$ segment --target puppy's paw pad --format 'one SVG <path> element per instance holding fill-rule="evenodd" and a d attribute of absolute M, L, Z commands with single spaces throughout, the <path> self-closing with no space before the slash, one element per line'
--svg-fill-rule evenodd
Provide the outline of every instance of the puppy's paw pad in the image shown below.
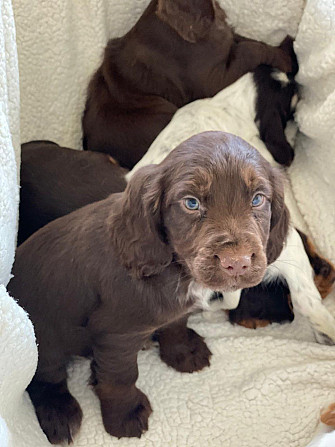
<path fill-rule="evenodd" d="M 177 343 L 169 345 L 164 344 L 160 346 L 160 355 L 162 360 L 168 365 L 180 372 L 185 372 L 190 373 L 201 370 L 206 367 L 210 366 L 210 358 L 212 354 L 201 336 L 191 329 L 187 328 L 187 336 L 182 340 Z"/>

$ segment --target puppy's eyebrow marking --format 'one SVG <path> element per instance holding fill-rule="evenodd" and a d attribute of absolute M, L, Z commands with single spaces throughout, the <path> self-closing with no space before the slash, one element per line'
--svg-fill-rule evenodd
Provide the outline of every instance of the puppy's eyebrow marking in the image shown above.
<path fill-rule="evenodd" d="M 188 190 L 200 196 L 205 196 L 209 193 L 213 180 L 213 176 L 207 169 L 203 168 L 198 168 L 194 170 L 194 172 L 189 178 L 182 182 L 182 190 Z"/>
<path fill-rule="evenodd" d="M 244 166 L 240 169 L 240 173 L 242 178 L 248 189 L 251 189 L 253 186 L 256 180 L 260 179 L 259 178 L 256 174 L 254 169 L 250 166 Z"/>
<path fill-rule="evenodd" d="M 251 167 L 246 167 L 241 169 L 241 175 L 249 191 L 256 191 L 259 189 L 264 191 L 264 193 L 270 194 L 271 192 L 268 180 L 265 178 L 260 174 L 258 174 L 256 170 Z"/>

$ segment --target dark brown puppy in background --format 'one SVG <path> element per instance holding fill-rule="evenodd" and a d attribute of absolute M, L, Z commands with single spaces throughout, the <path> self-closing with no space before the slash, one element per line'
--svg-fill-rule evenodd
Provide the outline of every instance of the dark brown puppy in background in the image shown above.
<path fill-rule="evenodd" d="M 53 220 L 88 204 L 105 198 L 112 193 L 123 192 L 127 184 L 124 176 L 128 171 L 118 166 L 109 155 L 89 151 L 85 152 L 62 147 L 52 141 L 33 141 L 21 145 L 21 170 L 20 175 L 21 179 L 18 240 L 18 246 L 37 230 Z"/>
<path fill-rule="evenodd" d="M 186 326 L 186 316 L 198 303 L 195 282 L 205 287 L 227 291 L 251 286 L 260 282 L 267 266 L 279 256 L 288 230 L 288 212 L 284 204 L 284 185 L 279 171 L 269 165 L 255 149 L 238 137 L 221 132 L 205 132 L 191 138 L 180 145 L 160 164 L 146 166 L 133 175 L 124 193 L 114 194 L 106 199 L 84 207 L 45 226 L 17 249 L 12 278 L 7 289 L 28 312 L 34 324 L 39 352 L 39 361 L 36 374 L 28 390 L 41 425 L 51 442 L 70 441 L 80 427 L 82 416 L 80 407 L 67 388 L 66 366 L 72 355 L 93 355 L 92 370 L 94 388 L 100 400 L 104 426 L 109 433 L 118 437 L 139 437 L 147 428 L 151 407 L 147 398 L 135 385 L 138 377 L 137 354 L 147 339 L 157 328 L 162 358 L 172 366 L 170 359 L 182 354 L 189 373 L 209 365 L 210 352 L 200 336 Z M 234 268 L 226 263 L 233 250 Z"/>
<path fill-rule="evenodd" d="M 261 64 L 266 64 L 285 72 L 291 72 L 292 66 L 290 54 L 280 48 L 274 47 L 236 35 L 226 21 L 225 13 L 214 0 L 153 0 L 133 28 L 123 37 L 110 40 L 107 45 L 102 64 L 94 75 L 89 85 L 86 105 L 83 117 L 83 148 L 109 153 L 122 165 L 130 169 L 140 160 L 158 134 L 169 122 L 178 108 L 194 100 L 212 96 Z"/>

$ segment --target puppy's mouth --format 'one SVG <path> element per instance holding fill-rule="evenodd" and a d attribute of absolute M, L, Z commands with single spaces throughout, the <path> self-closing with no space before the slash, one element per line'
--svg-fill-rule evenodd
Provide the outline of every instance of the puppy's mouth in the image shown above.
<path fill-rule="evenodd" d="M 212 290 L 219 290 L 223 292 L 233 292 L 239 289 L 249 288 L 257 285 L 261 282 L 263 278 L 265 273 L 265 269 L 261 269 L 256 271 L 250 276 L 247 277 L 233 276 L 222 278 L 204 278 L 203 275 L 199 275 L 195 274 L 194 279 L 205 287 L 206 287 Z"/>
<path fill-rule="evenodd" d="M 196 282 L 212 290 L 219 290 L 223 292 L 232 292 L 241 289 L 255 286 L 261 282 L 265 274 L 267 265 L 266 257 L 264 253 L 258 253 L 256 259 L 252 259 L 250 265 L 239 267 L 235 273 L 233 266 L 232 268 L 222 267 L 222 264 L 216 260 L 203 260 L 200 262 L 196 258 L 194 262 L 187 262 L 192 276 Z"/>

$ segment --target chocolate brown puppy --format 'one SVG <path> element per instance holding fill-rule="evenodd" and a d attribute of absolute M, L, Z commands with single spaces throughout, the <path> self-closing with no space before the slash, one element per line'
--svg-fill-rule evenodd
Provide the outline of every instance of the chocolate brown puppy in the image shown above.
<path fill-rule="evenodd" d="M 290 72 L 292 68 L 291 52 L 292 44 L 291 38 L 282 48 L 269 46 L 263 43 L 238 36 L 227 23 L 225 13 L 214 0 L 152 0 L 147 8 L 133 28 L 123 37 L 110 40 L 106 47 L 102 64 L 93 76 L 88 88 L 87 100 L 83 117 L 83 149 L 95 150 L 111 154 L 121 165 L 131 169 L 142 157 L 161 130 L 167 125 L 178 108 L 194 100 L 212 96 L 261 64 L 266 64 L 285 72 Z"/>
<path fill-rule="evenodd" d="M 124 175 L 127 171 L 116 165 L 110 157 L 104 154 L 79 151 L 62 147 L 50 141 L 35 141 L 21 145 L 21 174 L 19 236 L 18 240 L 19 245 L 33 233 L 50 221 L 67 214 L 89 203 L 106 198 L 110 193 L 123 191 L 126 186 Z M 229 321 L 251 328 L 255 328 L 273 322 L 292 321 L 294 317 L 287 286 L 279 281 L 272 284 L 261 284 L 243 291 L 237 309 L 229 311 Z M 300 232 L 307 253 L 316 276 L 315 282 L 323 298 L 330 293 L 334 285 L 335 270 L 331 263 L 317 253 L 309 238 Z M 188 366 L 181 363 L 176 368 L 187 370 Z M 258 70 L 264 69 L 260 66 Z M 164 343 L 161 337 L 161 344 Z"/>
<path fill-rule="evenodd" d="M 284 204 L 284 188 L 281 174 L 267 162 L 254 148 L 238 137 L 221 132 L 205 132 L 189 139 L 180 145 L 159 165 L 150 165 L 139 170 L 129 182 L 124 193 L 113 194 L 106 199 L 86 206 L 43 227 L 17 249 L 12 278 L 8 287 L 10 293 L 29 314 L 34 324 L 39 352 L 39 361 L 35 376 L 28 390 L 41 426 L 51 443 L 70 441 L 79 429 L 82 416 L 79 405 L 67 388 L 66 365 L 73 355 L 92 356 L 92 384 L 100 400 L 103 422 L 108 434 L 119 437 L 140 437 L 148 428 L 148 419 L 152 410 L 148 399 L 136 386 L 138 374 L 137 353 L 154 331 L 158 331 L 162 359 L 179 370 L 193 372 L 209 365 L 210 351 L 200 336 L 186 327 L 187 315 L 198 305 L 197 287 L 230 291 L 255 285 L 261 281 L 267 266 L 281 254 L 288 228 L 288 212 Z"/>
<path fill-rule="evenodd" d="M 52 141 L 33 141 L 21 145 L 21 177 L 18 242 L 18 246 L 37 230 L 51 221 L 90 203 L 106 198 L 109 194 L 123 191 L 126 186 L 125 175 L 128 171 L 120 167 L 109 155 L 89 151 L 85 152 L 62 147 Z"/>

